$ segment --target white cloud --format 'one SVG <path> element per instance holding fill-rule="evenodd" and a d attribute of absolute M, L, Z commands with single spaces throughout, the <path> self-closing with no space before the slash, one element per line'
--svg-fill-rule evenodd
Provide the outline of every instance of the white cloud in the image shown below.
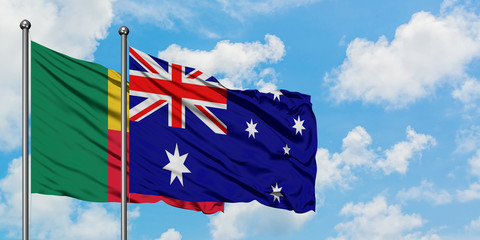
<path fill-rule="evenodd" d="M 0 151 L 8 151 L 20 146 L 22 138 L 21 137 L 21 122 L 22 118 L 21 111 L 21 93 L 21 86 L 15 86 L 14 87 L 15 83 L 5 83 L 7 79 L 1 77 L 4 75 L 14 76 L 14 73 L 10 74 L 7 72 L 14 72 L 10 69 L 6 68 L 0 72 L 0 83 L 2 84 L 2 88 L 0 96 L 0 100 L 3 104 L 2 109 L 0 112 L 0 132 L 3 134 L 0 134 Z M 21 74 L 18 78 L 8 77 L 10 81 L 16 80 L 21 83 Z M 14 69 L 18 69 L 18 72 L 22 70 L 14 66 Z M 20 60 L 16 62 L 18 66 Z"/>
<path fill-rule="evenodd" d="M 127 220 L 128 218 L 127 225 L 127 231 L 129 231 L 131 230 L 134 223 L 134 220 L 140 217 L 140 206 L 134 206 L 136 207 L 132 209 L 132 207 L 128 207 L 127 212 Z"/>
<path fill-rule="evenodd" d="M 379 153 L 375 152 L 371 146 L 372 141 L 371 137 L 363 127 L 358 126 L 349 132 L 342 142 L 342 152 L 330 154 L 327 149 L 318 149 L 316 157 L 317 163 L 317 176 L 316 185 L 317 191 L 321 191 L 326 187 L 332 187 L 337 185 L 343 188 L 348 188 L 350 182 L 356 179 L 353 170 L 360 168 L 370 169 L 376 171 L 383 170 L 384 174 L 388 175 L 394 172 L 405 174 L 408 169 L 409 161 L 421 152 L 431 146 L 435 145 L 435 140 L 432 136 L 423 134 L 416 133 L 409 125 L 406 130 L 407 140 L 397 143 L 384 152 L 385 157 Z"/>
<path fill-rule="evenodd" d="M 376 164 L 376 167 L 381 168 L 387 176 L 394 171 L 404 174 L 406 173 L 409 164 L 408 160 L 412 158 L 414 154 L 416 154 L 425 149 L 431 146 L 436 146 L 436 141 L 432 136 L 423 134 L 419 134 L 414 131 L 409 125 L 406 130 L 407 132 L 407 141 L 403 141 L 394 145 L 393 147 L 387 150 L 385 154 L 387 158 L 379 160 Z"/>
<path fill-rule="evenodd" d="M 136 18 L 141 23 L 153 23 L 163 28 L 170 29 L 175 26 L 175 21 L 190 22 L 196 14 L 196 11 L 192 11 L 192 8 L 188 8 L 184 1 L 180 2 L 163 0 L 159 1 L 143 1 L 141 2 L 129 0 L 118 0 L 115 6 L 115 10 L 118 20 L 116 21 L 126 21 L 130 16 Z"/>
<path fill-rule="evenodd" d="M 465 68 L 475 58 L 480 56 L 480 17 L 473 13 L 467 12 L 460 8 L 456 8 L 439 16 L 435 16 L 427 12 L 419 12 L 414 14 L 409 23 L 397 27 L 394 39 L 390 43 L 384 35 L 375 42 L 360 38 L 356 38 L 349 44 L 346 52 L 347 56 L 342 65 L 325 76 L 325 80 L 331 84 L 331 94 L 337 101 L 354 100 L 360 100 L 364 102 L 384 105 L 388 108 L 401 108 L 417 100 L 433 94 L 437 88 L 449 80 L 465 79 Z"/>
<path fill-rule="evenodd" d="M 469 189 L 463 190 L 457 190 L 457 196 L 460 202 L 466 202 L 474 200 L 480 200 L 480 182 L 475 182 L 477 183 L 472 183 L 469 187 Z"/>
<path fill-rule="evenodd" d="M 338 44 L 338 46 L 345 46 L 346 44 L 345 40 L 346 42 L 346 35 L 343 35 L 339 41 Z"/>
<path fill-rule="evenodd" d="M 13 49 L 8 50 L 18 52 L 20 48 L 20 41 L 21 33 L 18 26 L 21 20 L 26 18 L 33 24 L 30 30 L 32 39 L 51 48 L 76 58 L 93 60 L 93 55 L 98 45 L 98 40 L 104 39 L 107 35 L 107 30 L 110 26 L 113 16 L 112 4 L 115 0 L 90 0 L 80 1 L 70 0 L 64 1 L 42 0 L 24 0 L 20 1 L 9 0 L 0 11 L 2 29 L 6 28 L 15 38 L 15 42 L 8 43 Z"/>
<path fill-rule="evenodd" d="M 477 218 L 479 219 L 472 220 L 469 225 L 465 226 L 465 229 L 471 231 L 480 231 L 480 217 Z"/>
<path fill-rule="evenodd" d="M 377 156 L 372 150 L 368 148 L 372 141 L 370 136 L 363 127 L 357 126 L 348 133 L 346 137 L 342 141 L 342 153 L 335 153 L 330 156 L 328 149 L 318 149 L 316 154 L 317 166 L 317 172 L 316 185 L 317 191 L 322 191 L 325 187 L 330 186 L 338 185 L 343 188 L 348 188 L 348 183 L 356 179 L 352 172 L 353 169 L 357 167 L 367 166 L 371 166 L 374 160 Z"/>
<path fill-rule="evenodd" d="M 85 207 L 77 207 L 75 220 L 72 220 L 61 225 L 53 225 L 43 226 L 41 230 L 50 229 L 50 236 L 44 239 L 100 239 L 118 239 L 120 234 L 119 221 L 112 213 L 107 212 L 107 210 L 98 204 L 90 204 Z M 46 223 L 46 219 L 42 216 L 42 221 Z M 58 212 L 57 216 L 63 214 Z M 59 227 L 64 228 L 59 231 Z M 35 199 L 31 200 L 35 202 Z"/>
<path fill-rule="evenodd" d="M 100 204 L 92 203 L 82 205 L 79 201 L 73 199 L 68 197 L 64 197 L 33 194 L 31 197 L 31 210 L 30 233 L 32 238 L 37 239 L 97 239 L 101 240 L 108 239 L 118 239 L 120 233 L 119 224 L 119 219 Z M 21 234 L 22 193 L 21 192 L 21 158 L 16 158 L 9 165 L 7 176 L 0 180 L 0 221 L 0 229 L 7 230 L 9 238 L 18 238 Z"/>
<path fill-rule="evenodd" d="M 10 36 L 2 39 L 0 47 L 0 56 L 8 56 L 0 59 L 1 70 L 0 75 L 0 84 L 2 88 L 2 94 L 0 94 L 0 102 L 4 103 L 0 115 L 0 150 L 7 151 L 20 146 L 21 138 L 21 94 L 21 31 L 19 27 L 21 20 L 26 19 L 30 20 L 32 24 L 30 31 L 32 40 L 77 58 L 92 59 L 99 40 L 105 38 L 113 16 L 112 7 L 113 0 L 62 1 L 46 0 L 4 0 L 0 9 L 0 28 L 3 36 Z"/>
<path fill-rule="evenodd" d="M 217 14 L 220 8 L 218 3 L 208 1 L 204 1 L 200 4 L 194 0 L 173 1 L 165 0 L 145 0 L 141 1 L 127 0 L 117 0 L 114 6 L 115 18 L 115 22 L 120 23 L 125 22 L 129 23 L 132 18 L 140 23 L 153 24 L 161 28 L 170 30 L 171 31 L 192 31 L 204 37 L 211 39 L 219 39 L 221 36 L 216 32 L 211 29 L 211 25 L 206 26 L 205 21 L 206 19 L 211 20 L 211 18 L 206 18 L 202 16 L 202 12 L 207 12 Z"/>
<path fill-rule="evenodd" d="M 22 185 L 21 179 L 22 161 L 21 157 L 13 160 L 9 164 L 6 178 L 0 179 L 0 216 L 2 216 L 0 219 L 0 227 L 11 227 L 15 229 L 21 228 L 21 220 L 22 198 L 22 191 L 21 193 Z"/>
<path fill-rule="evenodd" d="M 210 51 L 196 50 L 192 50 L 180 47 L 179 45 L 173 44 L 163 51 L 159 52 L 158 56 L 167 61 L 193 67 L 216 77 L 228 87 L 239 87 L 258 82 L 261 78 L 265 82 L 270 79 L 269 82 L 273 84 L 276 79 L 275 73 L 273 69 L 258 69 L 260 64 L 267 63 L 275 63 L 281 60 L 285 53 L 285 47 L 282 41 L 276 35 L 266 35 L 264 44 L 259 42 L 233 43 L 227 40 L 218 42 L 214 49 Z M 223 77 L 223 79 L 218 78 Z"/>
<path fill-rule="evenodd" d="M 317 192 L 320 192 L 327 187 L 332 187 L 338 185 L 343 188 L 348 188 L 348 184 L 356 178 L 351 172 L 350 167 L 346 166 L 343 162 L 341 158 L 335 157 L 336 158 L 331 157 L 328 150 L 323 148 L 318 149 L 316 154 L 317 168 L 316 184 L 315 184 Z"/>
<path fill-rule="evenodd" d="M 358 126 L 348 133 L 348 134 L 342 141 L 342 153 L 338 156 L 341 157 L 345 163 L 345 164 L 353 167 L 372 164 L 372 163 L 376 156 L 372 149 L 368 149 L 372 142 L 371 136 L 369 135 L 363 127 Z"/>
<path fill-rule="evenodd" d="M 252 16 L 257 15 L 263 15 L 308 5 L 322 0 L 250 0 L 236 1 L 228 0 L 204 1 L 199 5 L 197 1 L 191 0 L 178 1 L 158 0 L 145 0 L 141 1 L 127 0 L 117 0 L 115 7 L 116 22 L 128 22 L 129 18 L 133 18 L 141 23 L 148 23 L 154 24 L 162 28 L 174 31 L 179 31 L 179 27 L 187 26 L 181 30 L 195 31 L 204 37 L 212 39 L 217 39 L 221 37 L 220 34 L 212 30 L 210 25 L 205 24 L 205 18 L 199 12 L 208 12 L 214 15 L 221 15 L 226 12 L 231 17 L 242 22 Z"/>
<path fill-rule="evenodd" d="M 480 110 L 479 105 L 480 99 L 480 81 L 474 78 L 470 78 L 464 82 L 452 92 L 452 97 L 461 101 L 464 105 L 464 110 L 463 117 L 467 119 L 473 119 L 480 115 Z"/>
<path fill-rule="evenodd" d="M 270 14 L 277 11 L 289 9 L 304 6 L 321 0 L 261 0 L 257 1 L 249 0 L 238 1 L 232 0 L 217 0 L 222 6 L 224 11 L 231 15 L 231 16 L 240 20 L 244 20 L 246 17 L 259 14 Z"/>
<path fill-rule="evenodd" d="M 335 229 L 338 233 L 337 238 L 327 238 L 331 240 L 352 239 L 360 240 L 403 239 L 440 239 L 436 234 L 429 234 L 423 235 L 419 232 L 410 232 L 413 230 L 423 226 L 426 221 L 416 214 L 403 214 L 399 205 L 388 205 L 384 196 L 376 196 L 371 202 L 363 203 L 349 203 L 344 206 L 340 212 L 340 216 L 353 217 L 352 221 L 343 222 L 336 225 Z"/>
<path fill-rule="evenodd" d="M 127 214 L 127 218 L 131 220 L 131 219 L 135 219 L 139 217 L 140 217 L 140 207 L 138 206 L 134 206 L 136 207 L 132 209 L 128 208 Z"/>
<path fill-rule="evenodd" d="M 255 83 L 255 87 L 261 92 L 269 93 L 270 92 L 277 90 L 277 86 L 275 85 L 278 81 L 276 71 L 272 68 L 265 68 L 258 74 L 259 80 Z"/>
<path fill-rule="evenodd" d="M 443 0 L 443 1 L 441 5 L 440 10 L 443 14 L 444 13 L 449 10 L 455 7 L 458 1 L 459 0 Z"/>
<path fill-rule="evenodd" d="M 181 240 L 182 238 L 181 234 L 173 228 L 171 228 L 169 229 L 161 235 L 161 237 L 155 240 Z"/>
<path fill-rule="evenodd" d="M 425 234 L 424 234 L 420 232 L 414 232 L 416 233 L 411 233 L 406 235 L 404 238 L 404 240 L 440 240 L 445 238 L 441 237 L 435 233 L 433 232 L 428 232 Z"/>
<path fill-rule="evenodd" d="M 470 166 L 470 170 L 472 174 L 480 178 L 480 150 L 477 150 L 476 155 L 475 155 L 468 160 Z"/>
<path fill-rule="evenodd" d="M 211 217 L 209 223 L 211 235 L 214 240 L 220 239 L 225 240 L 242 239 L 247 237 L 250 235 L 262 235 L 275 236 L 288 234 L 295 230 L 299 230 L 304 224 L 315 216 L 315 213 L 311 211 L 306 213 L 300 214 L 290 211 L 286 211 L 281 209 L 277 209 L 264 206 L 254 200 L 253 202 L 247 203 L 241 203 L 229 204 L 225 206 L 225 212 Z"/>
<path fill-rule="evenodd" d="M 435 205 L 438 205 L 450 203 L 452 200 L 452 195 L 445 190 L 435 190 L 433 183 L 426 181 L 422 181 L 421 186 L 412 187 L 407 190 L 403 189 L 397 193 L 397 198 L 402 201 L 413 200 L 421 200 L 431 202 Z"/>
<path fill-rule="evenodd" d="M 474 78 L 470 78 L 463 83 L 461 87 L 457 89 L 452 92 L 452 96 L 457 99 L 466 104 L 472 104 L 479 99 L 480 99 L 480 82 Z"/>
<path fill-rule="evenodd" d="M 455 141 L 457 145 L 455 152 L 460 153 L 469 153 L 475 151 L 480 148 L 480 126 L 473 125 L 468 129 L 459 130 L 456 135 L 456 137 Z"/>
<path fill-rule="evenodd" d="M 460 202 L 466 202 L 476 200 L 480 200 L 480 182 L 475 182 L 470 184 L 469 188 L 464 190 L 457 190 L 457 198 L 458 198 Z M 473 156 L 468 160 L 469 164 L 470 173 L 475 176 L 477 176 L 480 180 L 480 150 L 477 150 L 476 154 Z"/>

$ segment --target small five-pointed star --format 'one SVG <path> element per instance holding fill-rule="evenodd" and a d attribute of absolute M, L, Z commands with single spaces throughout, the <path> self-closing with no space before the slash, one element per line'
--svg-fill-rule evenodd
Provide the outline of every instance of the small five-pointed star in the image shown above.
<path fill-rule="evenodd" d="M 284 153 L 284 155 L 289 155 L 289 151 L 292 149 L 288 147 L 288 145 L 287 143 L 285 147 L 283 147 Z"/>
<path fill-rule="evenodd" d="M 279 102 L 280 100 L 280 95 L 284 95 L 283 94 L 280 90 L 276 90 L 269 93 L 272 93 L 274 95 L 273 100 L 278 99 Z"/>
<path fill-rule="evenodd" d="M 298 116 L 298 120 L 296 119 L 294 119 L 295 125 L 292 127 L 296 129 L 296 134 L 300 133 L 301 136 L 302 134 L 302 130 L 303 130 L 306 128 L 303 126 L 304 120 L 300 120 L 300 116 Z"/>
<path fill-rule="evenodd" d="M 185 155 L 180 156 L 178 148 L 178 144 L 176 144 L 176 147 L 173 155 L 166 150 L 165 151 L 170 162 L 162 168 L 169 171 L 171 171 L 171 174 L 170 185 L 177 177 L 183 187 L 183 173 L 191 173 L 189 169 L 184 165 L 184 163 L 188 155 L 188 153 L 184 154 Z"/>
<path fill-rule="evenodd" d="M 283 194 L 281 193 L 282 187 L 280 187 L 279 189 L 278 184 L 277 182 L 275 187 L 271 186 L 272 188 L 272 193 L 270 193 L 274 198 L 273 202 L 275 202 L 275 200 L 279 200 L 277 201 L 280 202 L 280 197 L 283 197 Z"/>
<path fill-rule="evenodd" d="M 252 118 L 250 123 L 246 122 L 247 124 L 247 129 L 244 131 L 246 131 L 250 134 L 249 135 L 248 137 L 253 136 L 254 139 L 255 137 L 255 133 L 259 133 L 258 132 L 256 129 L 257 123 L 253 123 L 253 119 Z"/>

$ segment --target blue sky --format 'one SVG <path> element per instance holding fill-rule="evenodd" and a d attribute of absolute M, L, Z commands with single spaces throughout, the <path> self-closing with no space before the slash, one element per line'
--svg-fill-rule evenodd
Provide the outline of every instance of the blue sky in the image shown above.
<path fill-rule="evenodd" d="M 96 62 L 115 70 L 120 70 L 120 48 L 119 27 L 125 25 L 130 28 L 129 45 L 166 60 L 195 67 L 216 76 L 227 86 L 263 90 L 286 89 L 311 95 L 318 128 L 317 177 L 316 181 L 317 211 L 304 214 L 297 214 L 252 203 L 227 204 L 224 212 L 210 216 L 195 212 L 173 208 L 162 203 L 153 204 L 129 205 L 129 239 L 331 239 L 480 239 L 480 79 L 480 6 L 476 1 L 446 0 L 361 1 L 347 0 L 171 1 L 90 0 L 86 1 L 22 0 L 4 0 L 0 9 L 1 44 L 0 101 L 4 102 L 0 118 L 0 239 L 19 239 L 21 229 L 20 129 L 21 113 L 21 32 L 18 26 L 24 17 L 32 21 L 31 38 L 46 46 L 72 56 Z M 120 209 L 118 204 L 94 204 L 63 197 L 32 195 L 31 239 L 119 239 Z"/>

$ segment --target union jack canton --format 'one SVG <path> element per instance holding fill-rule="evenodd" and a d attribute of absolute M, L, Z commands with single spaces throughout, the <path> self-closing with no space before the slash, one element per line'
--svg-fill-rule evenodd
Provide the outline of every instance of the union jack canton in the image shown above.
<path fill-rule="evenodd" d="M 249 202 L 255 200 L 265 205 L 300 212 L 315 210 L 315 196 L 314 187 L 316 172 L 315 154 L 317 147 L 316 122 L 310 101 L 310 96 L 295 92 L 280 90 L 265 94 L 255 90 L 230 90 L 221 85 L 216 78 L 208 75 L 199 70 L 165 61 L 130 47 L 130 109 L 129 184 L 131 193 L 165 196 L 184 201 L 201 202 Z"/>
<path fill-rule="evenodd" d="M 130 121 L 140 121 L 160 108 L 168 105 L 168 126 L 180 128 L 185 128 L 185 106 L 207 125 L 214 132 L 220 134 L 226 134 L 227 130 L 226 125 L 213 114 L 207 107 L 222 109 L 227 109 L 227 98 L 226 94 L 227 90 L 217 82 L 215 78 L 209 76 L 198 70 L 191 68 L 175 64 L 170 64 L 165 61 L 158 59 L 157 60 L 144 53 L 130 47 L 130 60 L 142 67 L 142 71 L 130 69 L 130 95 L 145 98 L 141 103 L 130 109 Z"/>

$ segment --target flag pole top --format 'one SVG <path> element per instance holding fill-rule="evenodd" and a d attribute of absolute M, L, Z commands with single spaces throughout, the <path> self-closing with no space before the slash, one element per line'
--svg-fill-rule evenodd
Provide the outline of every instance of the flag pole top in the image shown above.
<path fill-rule="evenodd" d="M 20 26 L 20 27 L 22 30 L 26 28 L 26 29 L 30 29 L 31 25 L 31 23 L 27 20 L 25 19 L 21 21 Z M 128 33 L 128 28 L 127 30 L 127 35 Z"/>
<path fill-rule="evenodd" d="M 128 35 L 129 33 L 129 29 L 127 28 L 129 27 L 124 26 L 120 27 L 119 31 L 118 31 L 120 35 Z"/>

